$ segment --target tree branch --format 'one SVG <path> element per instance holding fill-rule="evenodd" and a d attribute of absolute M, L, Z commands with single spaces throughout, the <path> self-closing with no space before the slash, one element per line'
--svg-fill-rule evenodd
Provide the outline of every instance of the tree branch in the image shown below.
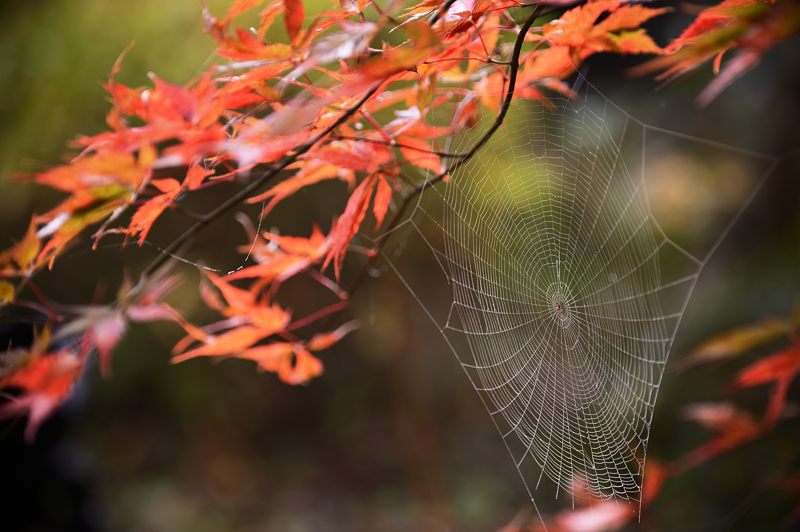
<path fill-rule="evenodd" d="M 427 179 L 416 187 L 404 197 L 397 211 L 388 225 L 386 230 L 378 240 L 375 252 L 358 273 L 346 291 L 351 295 L 358 288 L 363 281 L 368 271 L 377 261 L 395 229 L 399 224 L 412 200 L 418 196 L 427 188 L 436 184 L 472 158 L 488 141 L 503 123 L 509 109 L 514 93 L 520 65 L 519 61 L 526 35 L 536 20 L 542 13 L 542 5 L 538 4 L 530 14 L 522 26 L 514 43 L 509 69 L 509 79 L 507 89 L 499 111 L 493 123 L 480 139 L 466 152 L 459 155 L 451 166 L 431 179 Z M 440 12 L 445 11 L 452 2 L 444 3 Z"/>
<path fill-rule="evenodd" d="M 455 2 L 457 0 L 446 0 L 431 18 L 429 24 L 432 26 L 444 15 Z"/>
<path fill-rule="evenodd" d="M 312 139 L 297 147 L 274 163 L 270 169 L 211 211 L 203 216 L 167 246 L 157 258 L 140 274 L 139 279 L 135 286 L 131 289 L 131 293 L 136 293 L 151 275 L 162 266 L 193 237 L 212 222 L 235 207 L 263 186 L 276 175 L 298 159 L 302 155 L 308 151 L 356 113 L 365 104 L 367 100 L 375 94 L 382 83 L 378 83 L 370 89 L 353 105 L 345 110 L 340 117 Z"/>

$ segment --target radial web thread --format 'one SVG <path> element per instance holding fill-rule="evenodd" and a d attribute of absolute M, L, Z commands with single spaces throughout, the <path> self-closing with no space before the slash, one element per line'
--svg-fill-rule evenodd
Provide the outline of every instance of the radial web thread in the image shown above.
<path fill-rule="evenodd" d="M 555 110 L 536 103 L 514 101 L 507 120 L 478 155 L 452 173 L 450 181 L 427 188 L 415 204 L 412 215 L 397 229 L 427 246 L 434 255 L 449 286 L 450 305 L 437 313 L 437 295 L 414 288 L 414 274 L 404 266 L 400 253 L 387 253 L 386 261 L 431 317 L 482 399 L 498 429 L 531 496 L 545 478 L 551 480 L 557 494 L 579 482 L 595 497 L 639 501 L 653 410 L 670 349 L 691 293 L 706 262 L 774 166 L 774 158 L 647 126 L 618 108 L 587 83 L 577 99 L 554 99 Z M 697 153 L 711 149 L 717 158 L 736 158 L 752 176 L 740 201 L 710 224 L 710 238 L 675 235 L 654 214 L 647 175 L 650 151 L 681 145 Z M 494 118 L 488 117 L 471 132 L 451 141 L 450 151 L 465 152 Z"/>

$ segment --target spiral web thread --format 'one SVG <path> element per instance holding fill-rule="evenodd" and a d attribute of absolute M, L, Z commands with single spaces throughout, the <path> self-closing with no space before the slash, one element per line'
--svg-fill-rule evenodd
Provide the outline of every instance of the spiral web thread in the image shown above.
<path fill-rule="evenodd" d="M 446 317 L 436 315 L 434 295 L 413 289 L 416 273 L 403 267 L 399 248 L 385 260 L 434 322 L 488 409 L 531 497 L 546 477 L 556 490 L 572 490 L 578 482 L 596 499 L 616 498 L 640 502 L 647 445 L 656 398 L 672 343 L 692 292 L 706 262 L 774 167 L 775 158 L 644 125 L 618 108 L 587 83 L 578 98 L 554 100 L 555 110 L 514 101 L 507 121 L 478 155 L 454 172 L 450 182 L 427 188 L 414 206 L 413 213 L 398 229 L 425 242 L 435 257 L 449 285 L 452 298 Z M 649 137 L 660 135 L 742 159 L 754 170 L 752 189 L 706 243 L 687 240 L 686 247 L 668 236 L 651 211 L 646 172 Z M 492 119 L 487 116 L 473 133 L 453 140 L 450 151 L 466 151 Z"/>

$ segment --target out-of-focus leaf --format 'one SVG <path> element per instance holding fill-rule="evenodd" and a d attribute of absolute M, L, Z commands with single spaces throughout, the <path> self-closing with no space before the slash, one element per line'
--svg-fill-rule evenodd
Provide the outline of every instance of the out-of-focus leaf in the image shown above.
<path fill-rule="evenodd" d="M 20 364 L 0 377 L 0 388 L 20 390 L 21 394 L 17 396 L 8 396 L 8 401 L 0 406 L 0 419 L 28 414 L 28 421 L 25 431 L 25 436 L 28 441 L 32 441 L 40 426 L 69 395 L 83 368 L 83 362 L 77 354 L 67 349 L 48 352 L 50 333 L 46 331 L 36 339 L 32 348 L 26 353 L 16 357 L 20 360 Z"/>
<path fill-rule="evenodd" d="M 794 0 L 777 0 L 769 3 L 756 0 L 724 0 L 718 4 L 707 8 L 700 12 L 693 23 L 668 46 L 669 53 L 633 69 L 635 75 L 661 71 L 657 79 L 669 80 L 682 76 L 713 59 L 715 72 L 719 74 L 698 97 L 700 105 L 707 105 L 737 78 L 757 65 L 762 55 L 768 50 L 791 35 L 800 31 L 800 5 Z M 723 55 L 732 50 L 737 55 L 727 63 L 723 64 Z"/>
<path fill-rule="evenodd" d="M 0 305 L 4 305 L 13 302 L 15 295 L 15 288 L 13 284 L 5 280 L 0 280 Z"/>
<path fill-rule="evenodd" d="M 337 343 L 348 334 L 358 328 L 357 322 L 351 321 L 330 332 L 315 334 L 308 342 L 308 348 L 312 351 L 317 351 L 326 350 Z"/>
<path fill-rule="evenodd" d="M 411 21 L 402 27 L 409 37 L 409 43 L 403 46 L 385 49 L 381 57 L 370 60 L 357 70 L 364 77 L 370 79 L 383 79 L 400 72 L 412 69 L 432 53 L 440 42 L 428 24 L 422 21 Z"/>
<path fill-rule="evenodd" d="M 786 397 L 790 384 L 800 371 L 800 344 L 796 344 L 790 348 L 763 358 L 748 366 L 740 372 L 734 382 L 734 386 L 741 388 L 770 383 L 774 383 L 764 421 L 767 426 L 772 426 L 777 422 L 785 407 Z"/>
<path fill-rule="evenodd" d="M 303 21 L 304 21 L 304 10 L 302 0 L 282 0 L 284 7 L 284 16 L 285 26 L 292 43 L 296 43 L 301 33 Z"/>
<path fill-rule="evenodd" d="M 237 60 L 252 60 L 287 61 L 292 57 L 293 51 L 289 45 L 282 43 L 264 43 L 262 39 L 265 32 L 283 8 L 280 2 L 273 2 L 261 11 L 261 21 L 259 29 L 256 34 L 242 28 L 236 28 L 235 37 L 229 34 L 230 20 L 221 21 L 212 15 L 208 10 L 204 9 L 204 19 L 207 31 L 218 43 L 217 53 L 224 57 Z M 286 67 L 291 66 L 287 63 Z"/>
<path fill-rule="evenodd" d="M 566 532 L 597 532 L 617 530 L 623 527 L 638 515 L 638 505 L 634 505 L 613 499 L 597 502 L 590 506 L 574 510 L 567 510 L 556 515 L 553 521 L 554 529 Z"/>
<path fill-rule="evenodd" d="M 646 466 L 642 490 L 642 501 L 643 505 L 649 505 L 656 499 L 669 475 L 666 465 L 659 461 L 648 458 Z"/>
<path fill-rule="evenodd" d="M 29 224 L 28 230 L 22 240 L 15 245 L 11 252 L 11 256 L 20 270 L 25 271 L 29 269 L 33 264 L 41 249 L 41 243 L 37 235 L 36 227 L 33 221 Z"/>
<path fill-rule="evenodd" d="M 739 356 L 758 346 L 766 344 L 784 336 L 792 330 L 792 324 L 785 320 L 772 319 L 752 325 L 741 327 L 714 337 L 702 343 L 681 361 L 682 368 L 695 365 Z"/>
<path fill-rule="evenodd" d="M 234 356 L 238 353 L 243 351 L 259 341 L 274 333 L 280 329 L 266 329 L 254 326 L 239 326 L 219 335 L 208 335 L 205 339 L 205 344 L 201 346 L 183 353 L 176 354 L 171 361 L 174 363 L 179 363 L 197 357 L 223 357 Z"/>
<path fill-rule="evenodd" d="M 323 370 L 323 366 L 320 360 L 299 344 L 295 344 L 294 349 L 294 362 L 289 359 L 285 359 L 284 363 L 278 368 L 278 375 L 280 379 L 289 384 L 294 385 L 304 383 L 309 380 L 322 374 Z"/>
<path fill-rule="evenodd" d="M 677 462 L 677 471 L 682 471 L 692 468 L 721 454 L 741 446 L 760 436 L 763 432 L 763 427 L 747 413 L 738 409 L 730 403 L 699 403 L 688 406 L 684 411 L 684 416 L 688 419 L 695 421 L 717 433 L 713 438 L 688 453 Z"/>
<path fill-rule="evenodd" d="M 263 235 L 266 239 L 256 238 L 255 243 L 245 246 L 241 251 L 251 254 L 258 264 L 241 269 L 227 276 L 228 280 L 234 280 L 256 278 L 260 286 L 272 283 L 280 283 L 320 262 L 330 249 L 331 239 L 325 235 L 315 225 L 309 238 L 304 237 L 277 235 L 267 232 Z"/>

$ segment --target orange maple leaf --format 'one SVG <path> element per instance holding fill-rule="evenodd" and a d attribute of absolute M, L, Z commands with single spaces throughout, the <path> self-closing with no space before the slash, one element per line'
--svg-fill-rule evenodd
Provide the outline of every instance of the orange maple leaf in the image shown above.
<path fill-rule="evenodd" d="M 367 62 L 357 70 L 361 78 L 374 80 L 387 78 L 396 74 L 413 69 L 436 50 L 441 43 L 427 22 L 416 20 L 412 20 L 401 27 L 409 37 L 409 42 L 405 45 L 394 47 L 386 47 L 381 56 Z"/>
<path fill-rule="evenodd" d="M 285 12 L 284 17 L 285 26 L 290 39 L 293 44 L 297 43 L 301 34 L 302 26 L 304 18 L 304 10 L 302 0 L 283 0 L 283 4 Z"/>
<path fill-rule="evenodd" d="M 294 385 L 305 383 L 309 380 L 322 374 L 323 368 L 322 362 L 299 343 L 292 343 L 280 342 L 251 348 L 243 352 L 239 357 L 255 361 L 262 370 L 276 373 L 283 382 Z"/>
<path fill-rule="evenodd" d="M 232 6 L 228 16 L 223 22 L 212 16 L 208 9 L 204 7 L 203 15 L 207 32 L 215 39 L 218 45 L 217 52 L 221 56 L 237 60 L 264 60 L 285 62 L 285 68 L 290 68 L 293 51 L 290 46 L 282 43 L 266 43 L 263 39 L 265 33 L 277 16 L 283 9 L 281 2 L 272 2 L 260 12 L 261 21 L 256 34 L 246 29 L 236 28 L 235 37 L 230 35 L 228 30 L 233 17 L 253 7 L 255 3 L 251 2 L 246 5 Z"/>
<path fill-rule="evenodd" d="M 280 283 L 321 261 L 330 248 L 331 239 L 322 233 L 315 224 L 309 237 L 287 236 L 264 232 L 262 236 L 257 238 L 254 244 L 249 244 L 240 248 L 242 252 L 251 254 L 258 264 L 244 268 L 228 275 L 229 280 L 257 278 L 259 287 L 273 282 Z"/>
<path fill-rule="evenodd" d="M 186 190 L 195 190 L 199 188 L 205 178 L 214 172 L 196 164 L 188 169 L 183 182 L 179 182 L 175 179 L 169 178 L 150 180 L 149 185 L 155 188 L 160 193 L 145 202 L 134 212 L 126 232 L 127 236 L 139 236 L 138 240 L 139 246 L 143 245 L 153 225 L 165 210 L 171 206 L 179 195 Z"/>
<path fill-rule="evenodd" d="M 442 170 L 442 163 L 440 157 L 435 153 L 433 153 L 433 148 L 429 143 L 414 136 L 409 135 L 405 135 L 396 138 L 399 148 L 399 150 L 403 156 L 409 163 L 422 169 L 437 174 Z"/>
<path fill-rule="evenodd" d="M 322 374 L 323 369 L 322 362 L 311 353 L 328 349 L 358 327 L 355 322 L 349 322 L 332 331 L 314 335 L 305 346 L 300 342 L 276 342 L 265 345 L 253 347 L 243 352 L 238 358 L 248 359 L 256 362 L 261 369 L 265 371 L 275 372 L 282 381 L 291 384 L 300 384 Z"/>
<path fill-rule="evenodd" d="M 338 219 L 332 232 L 331 246 L 323 264 L 323 270 L 329 263 L 333 262 L 336 280 L 340 278 L 344 258 L 352 240 L 358 232 L 365 217 L 374 191 L 378 190 L 374 201 L 373 209 L 377 227 L 381 224 L 388 209 L 391 198 L 391 187 L 386 183 L 383 173 L 377 172 L 368 176 L 356 187 L 348 200 L 345 210 Z"/>
<path fill-rule="evenodd" d="M 358 328 L 357 322 L 351 321 L 330 332 L 320 333 L 315 334 L 308 342 L 308 349 L 312 351 L 319 351 L 328 349 L 338 342 L 347 335 Z"/>
<path fill-rule="evenodd" d="M 529 59 L 522 73 L 522 79 L 555 78 L 562 79 L 572 74 L 588 57 L 601 52 L 613 52 L 623 54 L 661 53 L 662 49 L 654 42 L 644 29 L 639 28 L 643 23 L 654 17 L 667 12 L 669 8 L 651 8 L 636 4 L 627 4 L 620 0 L 594 0 L 567 11 L 559 18 L 546 24 L 537 39 L 546 43 L 550 46 L 543 50 L 536 50 L 529 54 Z M 603 14 L 608 15 L 598 22 Z"/>
<path fill-rule="evenodd" d="M 219 299 L 216 293 L 206 288 L 201 290 L 201 294 L 208 305 L 229 319 L 206 326 L 208 330 L 227 330 L 219 335 L 211 334 L 202 329 L 179 320 L 179 322 L 189 335 L 175 345 L 173 350 L 176 354 L 172 363 L 177 363 L 197 357 L 234 356 L 258 342 L 284 330 L 290 321 L 290 313 L 276 305 L 260 300 L 254 292 L 238 288 L 211 272 L 207 272 L 206 276 L 222 296 L 224 302 Z M 198 340 L 202 345 L 186 352 L 187 347 Z"/>

